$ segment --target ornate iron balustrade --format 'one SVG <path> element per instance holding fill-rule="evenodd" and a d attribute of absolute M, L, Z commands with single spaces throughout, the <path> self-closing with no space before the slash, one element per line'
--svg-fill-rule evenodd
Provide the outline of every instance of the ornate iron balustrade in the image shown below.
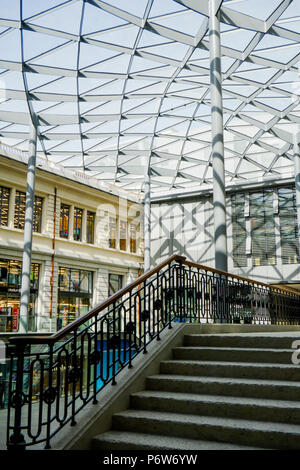
<path fill-rule="evenodd" d="M 282 289 L 186 261 L 184 257 L 174 255 L 115 294 L 83 316 L 49 337 L 18 336 L 11 338 L 9 351 L 10 363 L 9 397 L 7 431 L 7 449 L 22 449 L 45 442 L 45 448 L 50 448 L 50 440 L 67 424 L 76 425 L 76 415 L 90 402 L 96 404 L 99 392 L 109 383 L 115 386 L 117 374 L 126 367 L 131 368 L 135 356 L 141 353 L 146 354 L 148 344 L 154 340 L 159 340 L 161 332 L 166 328 L 171 329 L 173 321 L 204 323 L 227 323 L 300 324 L 300 294 L 290 289 Z"/>

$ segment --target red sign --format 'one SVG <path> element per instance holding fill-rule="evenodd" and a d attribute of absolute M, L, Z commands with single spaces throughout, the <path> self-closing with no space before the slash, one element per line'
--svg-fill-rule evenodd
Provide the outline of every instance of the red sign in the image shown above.
<path fill-rule="evenodd" d="M 18 307 L 13 307 L 12 310 L 12 315 L 13 319 L 12 324 L 13 331 L 18 331 L 18 321 L 19 311 Z"/>

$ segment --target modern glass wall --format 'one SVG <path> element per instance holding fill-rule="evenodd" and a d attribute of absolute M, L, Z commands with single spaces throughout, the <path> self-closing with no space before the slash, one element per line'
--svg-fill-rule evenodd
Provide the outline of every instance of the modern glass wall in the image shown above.
<path fill-rule="evenodd" d="M 247 235 L 247 217 L 249 218 L 250 226 L 251 248 L 250 252 L 253 266 L 275 265 L 278 261 L 277 256 L 281 249 L 281 264 L 297 264 L 299 261 L 299 247 L 296 206 L 296 195 L 294 187 L 280 187 L 277 189 L 268 189 L 261 191 L 246 193 L 236 193 L 231 196 L 233 261 L 235 267 L 247 266 L 247 255 L 246 251 Z M 280 245 L 276 246 L 275 222 L 277 217 L 280 235 Z M 246 198 L 249 197 L 249 210 L 246 209 Z"/>
<path fill-rule="evenodd" d="M 282 261 L 283 264 L 295 264 L 299 263 L 299 245 L 298 232 L 295 188 L 283 188 L 278 189 L 279 214 L 280 222 L 280 235 L 281 239 Z"/>
<path fill-rule="evenodd" d="M 247 232 L 246 230 L 245 207 L 245 194 L 241 193 L 242 194 L 234 194 L 231 199 L 232 205 L 232 229 L 233 233 L 232 237 L 233 245 L 233 262 L 235 267 L 242 267 L 247 266 L 246 245 Z"/>

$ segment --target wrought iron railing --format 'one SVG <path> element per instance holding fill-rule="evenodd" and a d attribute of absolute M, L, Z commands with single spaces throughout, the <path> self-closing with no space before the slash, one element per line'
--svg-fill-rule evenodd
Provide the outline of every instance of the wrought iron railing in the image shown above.
<path fill-rule="evenodd" d="M 193 263 L 180 256 L 174 255 L 81 317 L 49 337 L 27 336 L 17 336 L 10 339 L 10 367 L 7 442 L 8 449 L 18 449 L 45 443 L 45 448 L 50 448 L 50 440 L 67 424 L 75 425 L 78 413 L 89 403 L 96 403 L 99 392 L 109 383 L 115 386 L 117 374 L 126 367 L 131 368 L 134 357 L 141 353 L 145 354 L 149 343 L 160 338 L 163 329 L 171 329 L 173 321 L 203 323 L 300 324 L 300 294 L 288 289 L 282 289 Z"/>

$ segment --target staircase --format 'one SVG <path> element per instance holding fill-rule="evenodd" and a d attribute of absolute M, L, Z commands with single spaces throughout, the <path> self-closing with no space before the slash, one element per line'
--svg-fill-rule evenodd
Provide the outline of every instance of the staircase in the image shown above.
<path fill-rule="evenodd" d="M 146 390 L 132 394 L 130 400 L 130 409 L 114 414 L 112 420 L 112 430 L 97 436 L 92 440 L 92 448 L 99 450 L 173 450 L 280 449 L 300 449 L 300 365 L 292 365 L 292 343 L 300 334 L 284 332 L 280 333 L 201 334 L 184 335 L 184 346 L 173 348 L 173 359 L 161 362 L 159 375 L 146 377 Z"/>

